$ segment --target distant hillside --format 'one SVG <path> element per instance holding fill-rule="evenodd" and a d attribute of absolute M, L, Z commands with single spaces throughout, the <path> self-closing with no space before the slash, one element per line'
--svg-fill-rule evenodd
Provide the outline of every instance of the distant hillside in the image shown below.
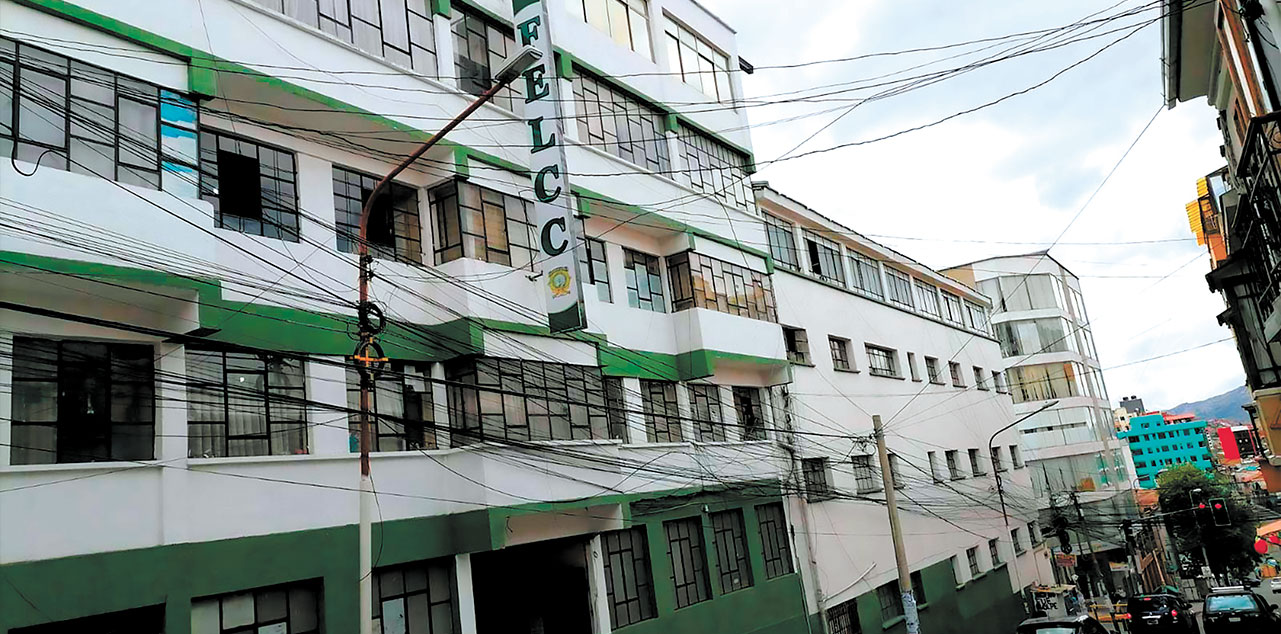
<path fill-rule="evenodd" d="M 1248 422 L 1248 414 L 1242 409 L 1243 405 L 1250 402 L 1250 395 L 1246 387 L 1242 386 L 1225 393 L 1200 401 L 1181 404 L 1166 411 L 1173 413 L 1190 413 L 1196 415 L 1199 419 L 1206 420 L 1222 419 L 1243 422 Z"/>

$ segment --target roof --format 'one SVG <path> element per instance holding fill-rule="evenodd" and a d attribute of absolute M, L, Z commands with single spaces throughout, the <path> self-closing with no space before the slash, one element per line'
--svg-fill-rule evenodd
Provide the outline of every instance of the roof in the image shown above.
<path fill-rule="evenodd" d="M 997 256 L 993 256 L 956 265 L 945 267 L 943 271 L 968 267 L 977 264 L 999 260 L 1028 257 L 1038 257 L 1047 258 L 1056 264 L 1075 279 L 1081 279 L 1076 274 L 1050 254 L 1048 249 L 1026 253 Z"/>

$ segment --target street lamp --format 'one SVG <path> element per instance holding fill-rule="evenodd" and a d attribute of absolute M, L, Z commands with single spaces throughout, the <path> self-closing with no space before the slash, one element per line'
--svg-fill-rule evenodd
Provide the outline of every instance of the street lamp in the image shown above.
<path fill-rule="evenodd" d="M 359 421 L 360 479 L 359 529 L 360 571 L 359 593 L 360 607 L 360 630 L 362 634 L 372 634 L 372 520 L 375 502 L 371 477 L 369 453 L 371 444 L 370 413 L 374 377 L 380 364 L 386 361 L 375 338 L 385 325 L 382 313 L 369 299 L 369 282 L 372 277 L 372 258 L 368 245 L 368 223 L 373 204 L 389 183 L 481 106 L 514 81 L 527 68 L 542 58 L 542 52 L 532 46 L 526 46 L 507 61 L 493 78 L 493 85 L 480 95 L 459 114 L 429 138 L 399 164 L 379 180 L 364 202 L 359 221 L 359 237 L 357 243 L 359 274 L 359 293 L 358 316 L 359 340 L 353 356 L 360 374 L 360 416 Z"/>

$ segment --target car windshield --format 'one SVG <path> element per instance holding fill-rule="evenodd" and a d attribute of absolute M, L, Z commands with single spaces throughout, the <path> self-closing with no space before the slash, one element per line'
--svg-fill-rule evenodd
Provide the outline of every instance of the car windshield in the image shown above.
<path fill-rule="evenodd" d="M 1249 595 L 1221 595 L 1217 596 L 1211 596 L 1206 599 L 1206 612 L 1212 612 L 1237 611 L 1252 610 L 1256 608 L 1254 601 Z"/>
<path fill-rule="evenodd" d="M 1144 596 L 1131 601 L 1129 605 L 1131 612 L 1144 613 L 1162 612 L 1165 608 L 1174 606 L 1174 598 L 1165 596 Z"/>

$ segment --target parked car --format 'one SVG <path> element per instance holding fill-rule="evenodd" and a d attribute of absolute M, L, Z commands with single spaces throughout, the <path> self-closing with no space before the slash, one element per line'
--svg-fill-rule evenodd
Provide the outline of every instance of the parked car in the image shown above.
<path fill-rule="evenodd" d="M 1038 617 L 1030 618 L 1022 622 L 1016 630 L 1017 634 L 1111 634 L 1094 618 L 1084 614 L 1057 617 Z"/>
<path fill-rule="evenodd" d="M 1281 592 L 1281 576 L 1271 577 L 1270 584 L 1270 588 L 1272 592 Z"/>
<path fill-rule="evenodd" d="M 1216 589 L 1206 596 L 1203 617 L 1205 634 L 1275 634 L 1281 630 L 1281 620 L 1276 607 L 1271 606 L 1256 593 L 1235 587 L 1234 589 Z"/>
<path fill-rule="evenodd" d="M 1128 606 L 1130 631 L 1136 634 L 1177 633 L 1180 634 L 1195 634 L 1199 633 L 1194 612 L 1189 604 L 1180 595 L 1168 593 L 1142 595 L 1129 599 Z"/>

